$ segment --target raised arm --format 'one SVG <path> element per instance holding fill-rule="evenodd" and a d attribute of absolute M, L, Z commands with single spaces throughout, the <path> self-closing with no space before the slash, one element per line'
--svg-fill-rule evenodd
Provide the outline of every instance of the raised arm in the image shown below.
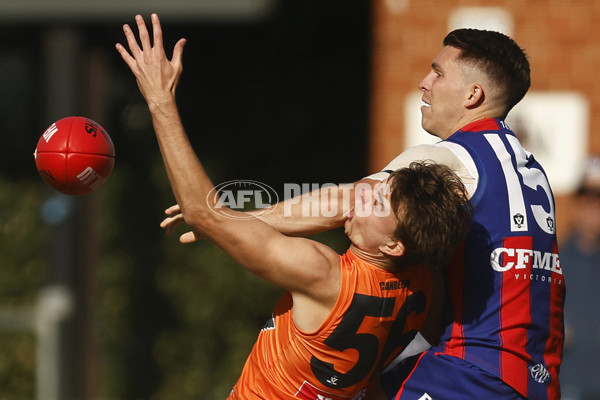
<path fill-rule="evenodd" d="M 339 256 L 329 247 L 310 240 L 287 237 L 259 219 L 231 210 L 227 216 L 213 211 L 217 201 L 210 193 L 214 186 L 192 148 L 180 119 L 175 101 L 175 90 L 182 71 L 181 59 L 185 40 L 179 40 L 174 48 L 172 60 L 168 60 L 163 50 L 161 26 L 157 14 L 152 14 L 153 45 L 142 16 L 135 16 L 139 33 L 140 47 L 130 27 L 125 24 L 124 29 L 130 53 L 119 43 L 116 48 L 135 76 L 140 90 L 148 104 L 158 142 L 173 192 L 181 209 L 181 215 L 187 224 L 223 249 L 248 270 L 265 279 L 281 286 L 303 299 L 308 299 L 318 306 L 325 306 L 336 300 L 327 286 L 339 284 Z"/>

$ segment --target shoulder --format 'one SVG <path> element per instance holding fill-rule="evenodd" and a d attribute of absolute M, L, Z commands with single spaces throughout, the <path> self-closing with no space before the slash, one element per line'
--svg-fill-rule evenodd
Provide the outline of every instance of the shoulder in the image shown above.
<path fill-rule="evenodd" d="M 478 170 L 473 158 L 467 149 L 459 144 L 446 141 L 442 141 L 435 144 L 424 144 L 412 147 L 406 150 L 388 164 L 383 170 L 389 173 L 394 170 L 409 166 L 411 162 L 418 161 L 430 161 L 448 166 L 457 174 L 465 186 L 470 196 L 472 196 L 477 186 L 479 175 Z"/>
<path fill-rule="evenodd" d="M 402 168 L 408 167 L 412 162 L 429 160 L 434 162 L 448 165 L 452 167 L 452 164 L 456 164 L 455 156 L 451 152 L 437 144 L 423 144 L 409 148 L 402 152 L 391 161 L 379 172 L 368 176 L 369 179 L 382 180 L 386 179 L 388 174 L 393 171 Z"/>

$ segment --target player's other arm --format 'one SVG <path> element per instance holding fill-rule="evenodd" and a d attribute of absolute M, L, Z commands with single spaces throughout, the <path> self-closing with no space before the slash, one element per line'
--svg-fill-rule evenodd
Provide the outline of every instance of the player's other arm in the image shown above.
<path fill-rule="evenodd" d="M 409 166 L 411 162 L 428 160 L 447 165 L 455 171 L 472 194 L 476 185 L 476 179 L 461 160 L 451 151 L 447 147 L 434 145 L 419 145 L 406 150 L 385 166 L 382 171 L 368 176 L 354 183 L 330 187 L 294 197 L 272 205 L 270 211 L 258 210 L 251 213 L 281 232 L 290 236 L 305 236 L 335 228 L 343 224 L 348 214 L 354 207 L 354 201 L 357 191 L 366 185 L 371 186 L 387 178 L 391 171 Z M 167 217 L 162 221 L 161 226 L 166 229 L 168 233 L 172 233 L 177 225 L 184 222 L 179 205 L 176 204 L 165 211 Z M 204 238 L 197 232 L 189 231 L 181 235 L 180 239 L 181 243 L 190 243 Z"/>
<path fill-rule="evenodd" d="M 366 188 L 370 188 L 380 180 L 367 177 L 355 183 L 331 186 L 293 197 L 272 205 L 267 209 L 254 210 L 247 213 L 256 217 L 287 236 L 306 236 L 342 226 L 348 215 L 354 208 L 355 194 Z M 165 210 L 166 217 L 161 223 L 161 227 L 166 229 L 168 233 L 172 233 L 179 224 L 185 222 L 178 203 Z M 191 243 L 205 238 L 198 231 L 188 231 L 180 236 L 180 242 L 185 243 Z"/>
<path fill-rule="evenodd" d="M 263 210 L 251 212 L 256 216 L 286 235 L 295 236 L 304 236 L 338 227 L 342 225 L 350 211 L 354 209 L 355 197 L 362 190 L 386 179 L 391 171 L 398 169 L 408 167 L 412 162 L 429 160 L 448 165 L 464 180 L 465 172 L 460 162 L 452 152 L 446 148 L 433 145 L 420 145 L 406 150 L 384 167 L 382 171 L 368 176 L 354 183 L 323 188 L 313 192 L 285 200 L 272 206 L 268 213 Z"/>
<path fill-rule="evenodd" d="M 323 187 L 312 192 L 299 195 L 272 205 L 269 210 L 255 210 L 250 213 L 281 232 L 289 236 L 306 236 L 342 226 L 350 213 L 354 208 L 356 194 L 366 188 L 370 189 L 379 181 L 365 178 L 354 183 Z"/>

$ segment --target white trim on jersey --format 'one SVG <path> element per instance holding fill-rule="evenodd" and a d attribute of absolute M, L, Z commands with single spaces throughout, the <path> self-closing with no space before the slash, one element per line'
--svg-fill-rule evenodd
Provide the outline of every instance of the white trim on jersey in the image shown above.
<path fill-rule="evenodd" d="M 498 134 L 484 134 L 484 136 L 494 151 L 500 163 L 504 175 L 507 188 L 509 210 L 511 218 L 511 232 L 524 231 L 528 231 L 528 222 L 526 209 L 520 182 L 516 171 L 512 163 L 512 158 Z"/>
<path fill-rule="evenodd" d="M 477 188 L 479 179 L 479 174 L 476 166 L 474 161 L 468 151 L 463 147 L 458 144 L 451 142 L 443 141 L 436 144 L 438 146 L 446 148 L 452 152 L 460 161 L 465 167 L 467 172 L 472 178 L 472 182 L 467 182 L 463 178 L 463 183 L 469 195 L 469 198 L 473 196 Z"/>
<path fill-rule="evenodd" d="M 459 145 L 452 143 L 441 142 L 434 144 L 424 144 L 413 147 L 406 150 L 395 158 L 383 168 L 383 170 L 368 176 L 366 178 L 382 181 L 388 177 L 390 172 L 400 168 L 407 167 L 414 161 L 431 161 L 449 166 L 461 179 L 467 190 L 469 197 L 473 195 L 477 187 L 478 177 L 479 176 L 474 162 L 469 153 Z"/>

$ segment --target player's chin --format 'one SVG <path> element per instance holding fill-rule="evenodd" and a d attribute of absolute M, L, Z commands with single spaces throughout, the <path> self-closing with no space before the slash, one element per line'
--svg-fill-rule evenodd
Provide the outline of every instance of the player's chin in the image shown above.
<path fill-rule="evenodd" d="M 435 134 L 432 132 L 436 129 L 434 129 L 434 125 L 432 119 L 428 116 L 424 114 L 423 115 L 421 121 L 421 125 L 423 129 L 427 132 L 431 134 Z"/>

